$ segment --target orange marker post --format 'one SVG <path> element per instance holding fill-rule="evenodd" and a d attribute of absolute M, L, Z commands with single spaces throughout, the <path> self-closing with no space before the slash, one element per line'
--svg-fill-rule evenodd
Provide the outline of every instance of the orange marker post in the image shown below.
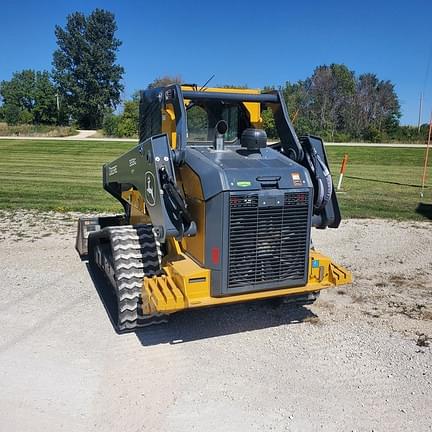
<path fill-rule="evenodd" d="M 348 160 L 348 154 L 345 154 L 343 158 L 340 170 L 340 175 L 337 187 L 337 190 L 340 190 L 342 185 L 343 177 L 345 173 Z"/>
<path fill-rule="evenodd" d="M 422 179 L 422 183 L 420 196 L 423 198 L 424 194 L 424 190 L 426 181 L 427 173 L 428 161 L 429 153 L 429 149 L 431 141 L 432 129 L 432 112 L 430 120 L 428 137 L 425 154 L 424 165 Z"/>

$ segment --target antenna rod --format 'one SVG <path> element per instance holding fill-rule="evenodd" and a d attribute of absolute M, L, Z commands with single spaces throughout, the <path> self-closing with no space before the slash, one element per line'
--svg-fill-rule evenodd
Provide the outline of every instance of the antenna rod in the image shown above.
<path fill-rule="evenodd" d="M 215 76 L 215 74 L 213 74 L 205 83 L 199 90 L 199 91 L 203 91 L 201 90 L 206 87 L 206 86 Z"/>

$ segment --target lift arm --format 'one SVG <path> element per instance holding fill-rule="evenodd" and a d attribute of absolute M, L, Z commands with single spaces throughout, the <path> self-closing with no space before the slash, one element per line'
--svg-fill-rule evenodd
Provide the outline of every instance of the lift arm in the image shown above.
<path fill-rule="evenodd" d="M 188 212 L 186 203 L 177 188 L 171 150 L 166 134 L 162 134 L 149 138 L 111 163 L 104 165 L 103 169 L 104 181 L 104 188 L 121 202 L 126 211 L 128 204 L 122 196 L 122 192 L 132 189 L 137 190 L 144 199 L 146 210 L 150 217 L 157 239 L 163 243 L 167 237 L 174 237 L 179 240 L 185 236 L 196 235 L 196 225 Z"/>

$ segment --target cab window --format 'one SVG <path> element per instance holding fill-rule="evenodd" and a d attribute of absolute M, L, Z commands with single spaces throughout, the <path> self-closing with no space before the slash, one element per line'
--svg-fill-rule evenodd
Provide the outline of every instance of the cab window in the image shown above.
<path fill-rule="evenodd" d="M 190 108 L 187 111 L 188 140 L 193 141 L 204 141 L 204 142 L 208 141 L 208 115 L 204 108 L 197 105 L 195 105 Z"/>
<path fill-rule="evenodd" d="M 226 142 L 233 143 L 238 139 L 240 131 L 239 128 L 239 120 L 242 113 L 238 104 L 227 104 L 218 102 L 216 103 L 209 103 L 205 105 L 197 105 L 191 104 L 187 109 L 188 142 L 196 144 L 202 143 L 209 144 L 213 142 L 214 138 L 214 129 L 218 121 L 225 120 L 229 126 L 224 138 Z"/>

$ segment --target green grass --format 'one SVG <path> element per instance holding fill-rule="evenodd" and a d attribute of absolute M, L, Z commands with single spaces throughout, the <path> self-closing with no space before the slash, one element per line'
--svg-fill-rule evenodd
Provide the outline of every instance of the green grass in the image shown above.
<path fill-rule="evenodd" d="M 102 189 L 102 166 L 134 145 L 129 142 L 48 141 L 14 140 L 0 140 L 0 208 L 27 208 L 64 211 L 72 210 L 87 211 L 116 211 L 120 208 L 117 201 Z"/>
<path fill-rule="evenodd" d="M 0 140 L 0 207 L 13 209 L 22 208 L 65 211 L 118 211 L 120 207 L 115 199 L 102 189 L 101 167 L 103 163 L 110 161 L 134 145 L 130 142 L 47 141 L 13 140 Z M 424 153 L 424 149 L 406 148 L 401 149 L 377 148 L 328 147 L 327 151 L 334 174 L 334 181 L 337 182 L 340 162 L 344 153 L 349 153 L 349 163 L 343 186 L 346 193 L 338 194 L 341 209 L 344 217 L 381 217 L 399 219 L 423 219 L 415 211 L 419 201 L 420 183 Z M 425 200 L 432 204 L 432 182 L 428 180 Z M 429 168 L 429 180 L 432 173 Z"/>
<path fill-rule="evenodd" d="M 343 184 L 343 193 L 338 193 L 338 199 L 344 217 L 377 217 L 399 219 L 416 219 L 420 220 L 425 218 L 415 212 L 420 200 L 421 180 L 424 158 L 424 149 L 418 148 L 339 147 L 328 147 L 327 151 L 334 177 L 334 184 L 338 182 L 340 164 L 345 153 L 349 155 L 348 165 Z M 432 170 L 429 166 L 424 200 L 432 205 L 432 187 L 431 178 Z"/>

